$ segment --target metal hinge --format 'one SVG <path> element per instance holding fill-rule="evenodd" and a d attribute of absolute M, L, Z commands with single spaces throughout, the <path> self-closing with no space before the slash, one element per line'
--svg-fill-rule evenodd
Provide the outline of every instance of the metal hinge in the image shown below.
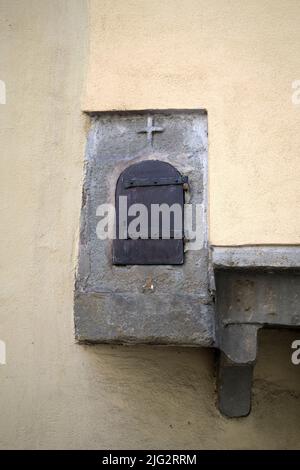
<path fill-rule="evenodd" d="M 188 177 L 186 176 L 174 176 L 176 177 L 172 177 L 142 178 L 134 178 L 126 180 L 124 180 L 124 186 L 126 189 L 136 187 L 156 186 L 173 185 L 183 185 L 188 183 Z"/>

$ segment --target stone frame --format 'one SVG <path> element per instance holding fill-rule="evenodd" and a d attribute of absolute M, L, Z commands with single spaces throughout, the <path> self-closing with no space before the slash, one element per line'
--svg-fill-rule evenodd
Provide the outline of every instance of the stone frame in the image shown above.
<path fill-rule="evenodd" d="M 164 111 L 150 111 L 103 113 L 94 113 L 87 143 L 81 218 L 81 228 L 78 267 L 76 275 L 74 305 L 75 332 L 77 341 L 84 343 L 159 344 L 212 347 L 220 351 L 218 375 L 218 400 L 220 411 L 228 417 L 246 416 L 250 413 L 252 377 L 257 353 L 257 332 L 264 327 L 281 327 L 300 328 L 300 246 L 257 246 L 227 247 L 209 246 L 207 219 L 207 181 L 208 177 L 207 138 L 207 117 L 205 111 L 174 110 Z M 187 263 L 179 268 L 175 266 L 132 266 L 114 267 L 107 261 L 112 259 L 111 244 L 106 242 L 98 251 L 94 249 L 95 240 L 90 228 L 90 219 L 94 224 L 95 195 L 104 201 L 112 200 L 118 175 L 128 164 L 154 158 L 170 162 L 183 174 L 188 174 L 191 184 L 190 199 L 201 203 L 203 220 L 203 241 L 200 249 L 186 254 Z M 169 135 L 163 127 L 173 119 L 173 130 Z M 95 270 L 95 261 L 107 260 L 97 273 Z M 135 280 L 133 296 L 131 283 L 127 275 L 132 272 Z M 177 136 L 181 125 L 184 135 Z M 113 281 L 107 278 L 105 268 Z M 192 124 L 190 132 L 186 123 Z M 105 162 L 103 173 L 101 161 Z M 105 177 L 111 175 L 108 182 Z M 182 287 L 183 293 L 178 292 Z"/>
<path fill-rule="evenodd" d="M 98 113 L 93 115 L 86 150 L 86 155 L 78 267 L 76 275 L 74 316 L 76 337 L 79 342 L 138 343 L 196 346 L 214 346 L 214 305 L 210 287 L 209 258 L 207 235 L 207 115 L 204 110 L 156 111 Z M 113 266 L 112 261 L 112 241 L 98 244 L 95 233 L 97 204 L 114 201 L 116 182 L 121 172 L 130 164 L 148 159 L 156 159 L 170 163 L 181 173 L 189 178 L 188 201 L 199 204 L 203 225 L 203 232 L 198 250 L 186 251 L 184 265 L 172 266 Z M 186 247 L 192 242 L 186 240 Z"/>

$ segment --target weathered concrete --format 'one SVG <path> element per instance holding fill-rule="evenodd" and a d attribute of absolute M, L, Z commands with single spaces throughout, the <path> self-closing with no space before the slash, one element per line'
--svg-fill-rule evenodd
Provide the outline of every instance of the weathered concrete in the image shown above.
<path fill-rule="evenodd" d="M 220 364 L 219 379 L 219 405 L 222 412 L 231 417 L 247 415 L 250 411 L 251 405 L 251 387 L 253 368 L 257 355 L 258 331 L 264 327 L 270 327 L 277 328 L 281 327 L 300 328 L 300 271 L 293 269 L 256 269 L 252 267 L 243 269 L 234 267 L 216 270 L 217 326 L 217 339 L 218 347 L 222 351 Z M 276 255 L 272 260 L 276 265 Z"/>
<path fill-rule="evenodd" d="M 79 341 L 156 343 L 160 344 L 211 345 L 214 339 L 214 310 L 209 291 L 206 209 L 207 173 L 207 117 L 205 112 L 154 112 L 155 124 L 165 130 L 158 134 L 154 134 L 152 144 L 141 130 L 145 128 L 148 115 L 143 113 L 107 114 L 96 116 L 89 134 L 86 155 L 86 169 L 83 201 L 79 261 L 76 285 L 75 302 L 75 318 L 76 336 Z M 185 252 L 185 263 L 181 266 L 116 266 L 112 265 L 111 240 L 98 240 L 95 227 L 100 219 L 96 215 L 97 206 L 104 203 L 114 203 L 116 182 L 121 172 L 130 164 L 148 159 L 156 159 L 171 163 L 183 174 L 189 176 L 189 203 L 200 204 L 203 217 L 203 226 L 202 243 L 198 250 Z M 153 290 L 145 288 L 151 279 Z"/>
<path fill-rule="evenodd" d="M 212 261 L 214 268 L 272 268 L 300 268 L 300 246 L 262 246 L 259 245 L 255 246 L 226 247 L 218 246 L 211 246 Z"/>

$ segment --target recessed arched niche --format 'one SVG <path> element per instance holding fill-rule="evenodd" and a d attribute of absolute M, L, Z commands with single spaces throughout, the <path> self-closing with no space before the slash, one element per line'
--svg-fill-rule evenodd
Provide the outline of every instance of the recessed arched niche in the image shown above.
<path fill-rule="evenodd" d="M 183 218 L 184 204 L 184 186 L 187 182 L 187 177 L 182 175 L 174 166 L 167 162 L 156 160 L 146 160 L 128 166 L 120 175 L 117 182 L 115 194 L 116 222 L 116 238 L 113 244 L 113 264 L 120 265 L 150 265 L 168 264 L 173 265 L 184 264 L 184 250 L 183 243 L 184 235 Z"/>

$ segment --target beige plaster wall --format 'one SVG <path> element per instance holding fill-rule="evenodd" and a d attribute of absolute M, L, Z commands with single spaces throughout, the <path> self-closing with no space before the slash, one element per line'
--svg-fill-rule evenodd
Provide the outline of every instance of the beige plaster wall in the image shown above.
<path fill-rule="evenodd" d="M 207 108 L 209 122 L 210 238 L 213 243 L 222 245 L 257 244 L 296 244 L 300 242 L 300 157 L 300 105 L 292 105 L 292 82 L 300 77 L 300 1 L 295 0 L 90 0 L 91 38 L 87 87 L 82 109 L 91 110 L 174 108 Z"/>
<path fill-rule="evenodd" d="M 265 333 L 261 341 L 259 359 L 255 374 L 253 412 L 248 419 L 228 420 L 220 416 L 215 406 L 214 355 L 209 350 L 138 347 L 81 346 L 75 344 L 73 332 L 73 288 L 80 209 L 84 146 L 87 122 L 80 112 L 80 97 L 85 71 L 88 31 L 87 6 L 85 0 L 0 0 L 0 79 L 7 83 L 7 105 L 0 105 L 1 166 L 0 173 L 1 228 L 0 259 L 0 339 L 7 343 L 7 365 L 0 365 L 0 448 L 283 448 L 299 447 L 300 423 L 300 382 L 299 369 L 290 363 L 290 344 L 297 336 L 295 332 Z"/>

